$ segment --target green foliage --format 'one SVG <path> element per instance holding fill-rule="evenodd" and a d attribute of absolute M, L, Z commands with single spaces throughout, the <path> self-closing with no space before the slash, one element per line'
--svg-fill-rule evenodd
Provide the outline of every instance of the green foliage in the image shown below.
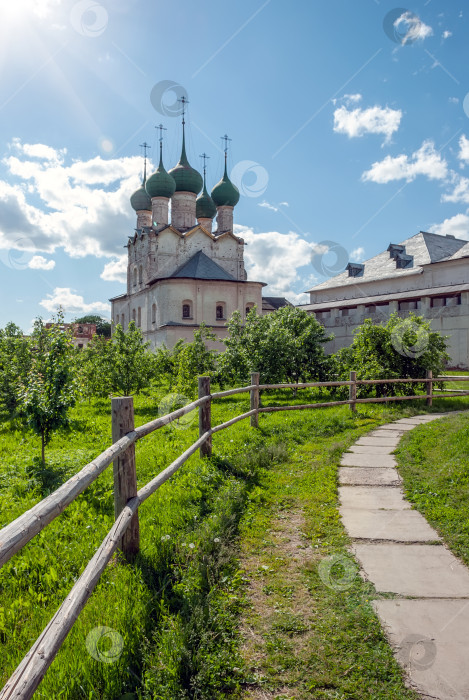
<path fill-rule="evenodd" d="M 31 353 L 29 340 L 23 336 L 21 329 L 13 323 L 8 323 L 4 329 L 0 329 L 0 417 L 14 418 L 17 413 L 18 407 L 20 385 L 25 381 L 31 365 Z"/>
<path fill-rule="evenodd" d="M 212 341 L 216 341 L 216 336 L 203 322 L 198 330 L 194 331 L 194 340 L 190 343 L 185 343 L 179 347 L 175 356 L 175 368 L 177 368 L 177 389 L 189 398 L 194 397 L 197 392 L 198 376 L 203 375 L 211 375 L 215 369 L 215 363 L 216 351 L 208 349 L 206 343 Z"/>
<path fill-rule="evenodd" d="M 40 318 L 36 320 L 32 337 L 32 361 L 26 380 L 21 386 L 19 392 L 19 406 L 26 425 L 41 437 L 41 458 L 44 463 L 45 447 L 49 442 L 54 431 L 68 424 L 68 411 L 76 402 L 76 387 L 73 369 L 73 346 L 70 333 L 60 328 L 64 318 L 60 313 L 51 328 L 47 329 Z"/>
<path fill-rule="evenodd" d="M 77 351 L 76 360 L 77 371 L 80 383 L 82 394 L 88 398 L 93 397 L 104 398 L 110 395 L 111 389 L 112 343 L 105 336 L 96 334 L 90 341 L 85 349 Z"/>
<path fill-rule="evenodd" d="M 111 391 L 116 394 L 129 395 L 139 392 L 143 389 L 149 387 L 154 374 L 154 356 L 148 349 L 150 344 L 144 341 L 142 333 L 133 320 L 125 333 L 120 324 L 116 326 L 111 342 L 111 350 L 110 354 L 111 364 L 109 376 Z"/>
<path fill-rule="evenodd" d="M 111 322 L 103 318 L 98 315 L 87 315 L 74 320 L 76 324 L 96 324 L 96 331 L 97 335 L 109 338 L 111 337 L 111 328 L 112 330 Z"/>
<path fill-rule="evenodd" d="M 338 351 L 334 358 L 336 378 L 343 380 L 348 379 L 350 371 L 356 371 L 358 379 L 415 378 L 424 378 L 427 370 L 432 370 L 435 377 L 442 373 L 449 357 L 446 351 L 446 338 L 431 330 L 429 322 L 422 317 L 411 314 L 402 320 L 397 313 L 393 313 L 385 325 L 373 323 L 370 319 L 366 319 L 362 325 L 356 329 L 352 345 Z M 424 390 L 424 384 L 396 384 L 362 387 L 358 388 L 359 395 L 366 396 L 375 392 L 379 396 L 395 394 L 410 395 Z"/>
<path fill-rule="evenodd" d="M 119 323 L 116 327 L 111 340 L 107 340 L 104 336 L 95 336 L 85 349 L 78 354 L 77 361 L 84 394 L 89 397 L 106 397 L 113 394 L 126 396 L 139 393 L 150 386 L 156 372 L 155 355 L 148 349 L 150 344 L 144 341 L 142 332 L 132 320 L 126 332 Z"/>
<path fill-rule="evenodd" d="M 249 312 L 244 326 L 239 312 L 235 312 L 227 323 L 229 336 L 224 340 L 226 351 L 220 356 L 218 376 L 220 382 L 248 381 L 250 372 L 259 371 L 262 383 L 299 382 L 313 379 L 322 380 L 326 377 L 327 362 L 323 346 L 329 339 L 322 325 L 317 322 L 314 316 L 301 309 L 293 307 L 284 307 L 273 313 L 259 316 L 254 308 Z"/>

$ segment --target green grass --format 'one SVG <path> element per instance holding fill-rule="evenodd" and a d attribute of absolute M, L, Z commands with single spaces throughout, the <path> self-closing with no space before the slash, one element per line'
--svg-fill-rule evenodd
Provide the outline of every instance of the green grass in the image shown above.
<path fill-rule="evenodd" d="M 450 391 L 458 389 L 461 390 L 469 391 L 469 382 L 463 381 L 459 382 L 446 382 L 444 385 L 444 391 Z M 465 371 L 457 370 L 459 371 L 446 371 L 443 376 L 469 376 L 469 372 Z"/>
<path fill-rule="evenodd" d="M 404 436 L 396 453 L 400 472 L 403 478 L 406 496 L 437 530 L 453 552 L 469 566 L 469 415 L 461 414 L 445 418 L 415 429 Z"/>
<path fill-rule="evenodd" d="M 208 698 L 240 697 L 244 691 L 243 660 L 239 651 L 239 617 L 245 603 L 245 578 L 237 562 L 251 514 L 273 497 L 269 492 L 277 468 L 302 471 L 297 485 L 302 491 L 310 541 L 318 546 L 322 556 L 345 544 L 345 537 L 337 516 L 334 475 L 341 450 L 361 432 L 391 418 L 422 412 L 422 403 L 401 405 L 365 406 L 355 418 L 347 408 L 262 415 L 258 432 L 246 420 L 214 436 L 214 459 L 201 461 L 196 455 L 140 509 L 141 553 L 132 567 L 113 558 L 34 697 L 41 698 L 139 698 Z M 113 523 L 112 467 L 107 469 L 69 508 L 0 570 L 0 687 L 4 683 L 64 599 Z M 7 424 L 0 427 L 0 526 L 7 524 L 56 488 L 111 443 L 110 401 L 79 404 L 73 411 L 70 430 L 56 434 L 46 452 L 47 468 L 43 470 L 35 459 L 40 453 L 39 439 Z M 341 623 L 342 605 L 322 591 L 317 595 L 321 609 L 317 643 L 342 656 L 344 645 L 350 647 L 348 658 L 357 664 L 357 677 L 371 672 L 376 680 L 373 697 L 411 697 L 392 693 L 395 683 L 405 692 L 387 646 L 379 638 L 384 661 L 377 676 L 373 670 L 377 655 L 371 654 L 369 665 L 358 639 L 369 629 L 354 621 L 355 631 L 347 642 L 352 626 Z M 163 428 L 137 444 L 138 486 L 143 486 L 197 438 L 197 419 L 185 429 Z M 94 659 L 91 632 L 102 626 L 115 630 L 110 637 L 97 646 L 102 658 L 114 638 L 123 648 L 112 664 Z M 248 409 L 248 397 L 233 396 L 213 406 L 214 423 L 222 422 Z M 143 424 L 158 414 L 160 395 L 136 400 L 136 425 Z M 294 634 L 299 621 L 287 618 L 277 633 Z M 462 398 L 434 404 L 434 409 L 464 406 Z M 311 591 L 318 585 L 315 568 L 306 577 Z M 284 402 L 285 392 L 263 397 L 265 401 Z M 318 456 L 332 454 L 325 467 Z M 328 675 L 345 673 L 330 665 Z M 296 400 L 301 403 L 310 395 L 300 392 Z M 373 635 L 380 632 L 372 616 Z"/>
<path fill-rule="evenodd" d="M 261 689 L 269 692 L 269 697 L 281 699 L 300 698 L 409 699 L 418 697 L 404 686 L 401 671 L 394 658 L 369 601 L 378 596 L 357 574 L 358 568 L 347 551 L 348 539 L 341 523 L 337 507 L 337 466 L 342 452 L 362 434 L 384 420 L 395 418 L 397 413 L 360 407 L 354 419 L 345 409 L 329 409 L 315 414 L 313 422 L 305 420 L 303 428 L 311 438 L 296 449 L 289 460 L 276 465 L 263 473 L 259 485 L 259 501 L 251 504 L 241 522 L 241 561 L 248 584 L 247 598 L 250 605 L 245 615 L 243 657 L 244 686 L 247 698 L 255 698 Z M 335 561 L 337 565 L 331 569 L 332 581 L 342 576 L 341 567 L 346 566 L 345 575 L 351 575 L 350 584 L 344 590 L 328 585 L 321 573 L 321 567 Z M 291 434 L 300 432 L 296 416 L 277 428 L 282 441 L 288 441 Z"/>

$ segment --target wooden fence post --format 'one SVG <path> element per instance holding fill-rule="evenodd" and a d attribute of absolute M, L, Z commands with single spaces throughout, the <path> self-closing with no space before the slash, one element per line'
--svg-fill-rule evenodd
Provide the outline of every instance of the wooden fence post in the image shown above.
<path fill-rule="evenodd" d="M 210 400 L 199 407 L 199 438 L 205 433 L 211 429 L 211 402 Z M 210 377 L 202 376 L 198 378 L 198 398 L 210 395 Z M 210 457 L 212 454 L 212 437 L 210 436 L 201 446 L 199 451 L 200 457 Z"/>
<path fill-rule="evenodd" d="M 259 426 L 259 415 L 258 411 L 259 407 L 259 388 L 255 388 L 250 390 L 250 410 L 256 410 L 255 414 L 251 415 L 250 419 L 250 423 L 251 427 L 258 428 Z M 252 372 L 251 375 L 251 385 L 259 385 L 260 381 L 260 376 L 259 372 Z"/>
<path fill-rule="evenodd" d="M 354 383 L 349 385 L 349 400 L 353 402 L 349 406 L 353 412 L 356 412 L 356 404 L 354 403 L 357 397 L 356 375 L 356 371 L 350 371 L 350 381 Z"/>
<path fill-rule="evenodd" d="M 426 404 L 429 407 L 433 406 L 432 405 L 433 389 L 433 382 L 427 382 L 426 387 L 426 391 L 427 395 Z M 427 379 L 431 379 L 433 378 L 433 374 L 432 370 L 427 370 L 426 375 Z"/>
<path fill-rule="evenodd" d="M 137 481 L 135 451 L 135 444 L 132 444 L 126 451 L 113 462 L 114 484 L 114 511 L 116 520 L 130 498 L 137 496 Z M 112 439 L 114 443 L 126 434 L 134 430 L 134 410 L 132 397 L 111 398 L 112 410 Z M 132 518 L 130 525 L 120 541 L 119 546 L 127 560 L 131 561 L 139 551 L 139 526 L 138 511 Z"/>

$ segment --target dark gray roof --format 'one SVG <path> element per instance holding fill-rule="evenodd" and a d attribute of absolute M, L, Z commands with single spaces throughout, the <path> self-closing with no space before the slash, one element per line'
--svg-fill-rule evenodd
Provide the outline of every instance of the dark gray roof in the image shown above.
<path fill-rule="evenodd" d="M 467 241 L 463 240 L 426 232 L 421 232 L 422 235 L 427 247 L 431 263 L 436 262 L 451 257 L 466 245 Z"/>
<path fill-rule="evenodd" d="M 206 255 L 203 251 L 198 251 L 185 263 L 172 274 L 168 277 L 173 278 L 189 278 L 194 279 L 217 280 L 237 281 L 234 277 Z"/>
<path fill-rule="evenodd" d="M 287 306 L 294 306 L 286 298 L 282 297 L 262 297 L 263 305 L 264 307 L 264 301 L 276 310 L 282 307 Z"/>
<path fill-rule="evenodd" d="M 464 240 L 427 232 L 421 232 L 398 243 L 404 247 L 407 255 L 413 256 L 413 266 L 409 268 L 400 268 L 396 266 L 396 260 L 390 256 L 389 249 L 365 261 L 363 274 L 360 278 L 360 284 L 369 281 L 392 279 L 423 273 L 422 266 L 450 259 L 462 257 L 468 254 L 468 243 Z M 347 270 L 315 286 L 309 291 L 314 292 L 348 286 L 357 285 L 357 279 L 349 275 Z"/>

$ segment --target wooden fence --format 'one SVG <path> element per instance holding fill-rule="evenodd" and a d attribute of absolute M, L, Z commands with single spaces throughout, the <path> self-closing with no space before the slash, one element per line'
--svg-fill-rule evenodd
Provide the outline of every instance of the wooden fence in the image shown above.
<path fill-rule="evenodd" d="M 257 428 L 259 414 L 281 411 L 314 409 L 348 404 L 353 412 L 357 404 L 424 399 L 428 406 L 432 406 L 433 384 L 442 382 L 469 381 L 469 376 L 433 378 L 430 371 L 424 379 L 356 380 L 356 372 L 350 372 L 350 380 L 288 384 L 260 384 L 258 372 L 251 375 L 251 385 L 211 394 L 209 377 L 199 377 L 198 399 L 168 414 L 139 427 L 134 427 L 133 401 L 131 397 L 112 398 L 112 434 L 113 444 L 58 489 L 0 531 L 0 567 L 59 515 L 113 462 L 114 482 L 115 523 L 62 604 L 0 692 L 0 700 L 30 700 L 80 613 L 91 595 L 113 554 L 118 548 L 130 562 L 139 550 L 139 531 L 138 508 L 198 450 L 202 458 L 212 455 L 212 435 L 248 417 L 252 427 Z M 199 409 L 199 438 L 165 469 L 138 491 L 135 453 L 136 441 L 196 409 Z M 347 400 L 287 406 L 260 406 L 259 397 L 261 391 L 275 389 L 296 389 L 349 386 L 349 396 Z M 219 425 L 211 426 L 211 401 L 239 393 L 250 393 L 250 410 Z M 426 393 L 422 395 L 388 396 L 369 398 L 357 398 L 357 386 L 390 384 L 413 383 L 426 384 Z M 469 391 L 440 393 L 438 397 L 469 395 Z"/>

